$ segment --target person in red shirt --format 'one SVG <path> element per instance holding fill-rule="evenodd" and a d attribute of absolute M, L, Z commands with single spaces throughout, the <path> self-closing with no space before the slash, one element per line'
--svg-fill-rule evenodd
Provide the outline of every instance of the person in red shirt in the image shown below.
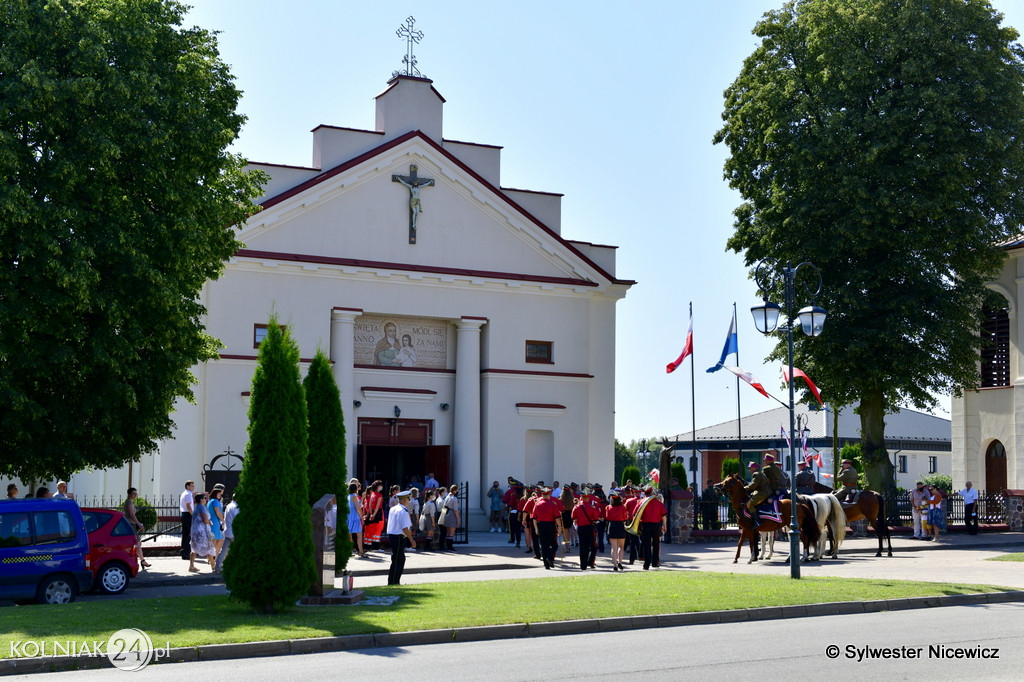
<path fill-rule="evenodd" d="M 533 522 L 533 511 L 536 504 L 540 499 L 536 486 L 530 486 L 527 490 L 527 494 L 524 500 L 521 515 L 521 522 L 525 530 L 527 546 L 526 554 L 533 553 L 536 559 L 541 559 L 540 551 L 540 547 Z"/>
<path fill-rule="evenodd" d="M 608 536 L 611 547 L 611 557 L 614 572 L 624 570 L 622 563 L 624 555 L 624 547 L 628 533 L 625 529 L 625 524 L 629 516 L 621 496 L 617 491 L 613 491 L 609 499 L 609 504 L 604 512 L 605 518 L 609 521 Z"/>
<path fill-rule="evenodd" d="M 627 526 L 633 522 L 636 512 L 643 499 L 635 493 L 637 492 L 632 486 L 628 486 L 624 491 L 624 504 L 628 515 L 627 522 Z M 643 559 L 643 547 L 640 541 L 640 537 L 631 533 L 627 533 L 626 543 L 629 553 L 629 564 L 633 565 L 638 556 Z"/>
<path fill-rule="evenodd" d="M 502 498 L 502 502 L 505 508 L 505 513 L 508 520 L 508 525 L 509 535 L 508 544 L 516 543 L 516 535 L 515 526 L 518 521 L 518 515 L 517 502 L 522 493 L 522 489 L 519 490 L 517 495 L 516 486 L 521 484 L 511 476 L 507 477 L 508 486 Z M 521 536 L 521 527 L 520 529 L 520 538 Z"/>
<path fill-rule="evenodd" d="M 576 528 L 579 541 L 579 553 L 581 570 L 595 567 L 596 555 L 595 526 L 600 520 L 600 510 L 593 501 L 593 490 L 584 486 L 581 499 L 577 501 L 571 513 L 571 518 Z"/>
<path fill-rule="evenodd" d="M 540 492 L 542 496 L 540 500 L 535 503 L 531 515 L 534 521 L 536 536 L 539 540 L 540 550 L 546 569 L 551 569 L 554 565 L 561 514 L 559 506 L 556 501 L 551 499 L 551 487 L 541 487 Z"/>
<path fill-rule="evenodd" d="M 652 486 L 647 486 L 644 492 L 648 496 L 637 511 L 640 515 L 640 534 L 644 557 L 644 570 L 648 570 L 652 564 L 656 568 L 660 566 L 660 538 L 667 530 L 667 509 L 655 492 Z"/>

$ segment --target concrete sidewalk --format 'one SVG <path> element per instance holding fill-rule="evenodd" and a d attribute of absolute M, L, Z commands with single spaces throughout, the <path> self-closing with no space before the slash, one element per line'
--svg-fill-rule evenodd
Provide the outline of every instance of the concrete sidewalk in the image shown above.
<path fill-rule="evenodd" d="M 825 560 L 802 565 L 801 575 L 809 575 L 987 583 L 1024 588 L 1024 573 L 1016 563 L 978 562 L 983 558 L 1010 551 L 1024 551 L 1024 533 L 1000 532 L 976 535 L 954 534 L 943 536 L 939 542 L 927 542 L 899 536 L 893 538 L 893 557 L 874 558 L 878 541 L 873 537 L 847 539 L 842 546 L 839 560 Z M 469 544 L 456 546 L 456 552 L 420 552 L 409 549 L 403 580 L 406 584 L 580 575 L 578 550 L 560 547 L 555 569 L 548 571 L 526 550 L 507 543 L 507 535 L 470 532 Z M 661 570 L 739 572 L 757 571 L 788 574 L 789 541 L 780 540 L 775 543 L 775 555 L 771 561 L 746 564 L 750 550 L 744 545 L 738 564 L 732 563 L 736 548 L 735 542 L 696 543 L 688 545 L 662 545 Z M 153 556 L 148 559 L 153 567 L 134 578 L 129 589 L 134 596 L 143 597 L 145 588 L 223 585 L 222 576 L 212 572 L 205 562 L 196 561 L 199 573 L 188 573 L 188 562 L 176 557 Z M 347 567 L 357 588 L 385 585 L 390 559 L 389 551 L 367 552 L 365 559 L 353 555 Z M 596 573 L 613 573 L 607 551 L 598 555 Z M 643 570 L 640 561 L 626 570 Z"/>

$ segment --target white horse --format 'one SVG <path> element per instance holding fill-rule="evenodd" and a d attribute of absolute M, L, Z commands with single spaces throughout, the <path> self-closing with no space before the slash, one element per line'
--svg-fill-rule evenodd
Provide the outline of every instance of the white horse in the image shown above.
<path fill-rule="evenodd" d="M 787 526 L 779 529 L 778 531 L 764 532 L 759 532 L 760 550 L 758 560 L 769 560 L 773 557 L 774 551 L 774 545 L 776 533 L 781 533 L 784 540 L 788 539 L 789 530 Z"/>
<path fill-rule="evenodd" d="M 815 520 L 821 532 L 813 559 L 818 561 L 824 555 L 827 538 L 826 526 L 831 529 L 834 540 L 833 550 L 830 557 L 837 558 L 838 550 L 845 537 L 847 519 L 841 504 L 833 494 L 815 494 L 806 496 L 815 512 Z"/>

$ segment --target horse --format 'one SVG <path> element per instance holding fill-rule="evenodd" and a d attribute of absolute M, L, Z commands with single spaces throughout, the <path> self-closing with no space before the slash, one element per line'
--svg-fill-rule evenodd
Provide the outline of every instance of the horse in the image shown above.
<path fill-rule="evenodd" d="M 757 535 L 752 526 L 752 520 L 746 512 L 746 505 L 749 495 L 745 490 L 743 480 L 736 474 L 731 474 L 723 481 L 715 485 L 716 491 L 729 495 L 740 529 L 740 535 L 733 563 L 737 563 L 745 540 L 749 543 L 751 554 L 748 564 L 758 560 L 756 547 Z M 797 516 L 804 548 L 802 561 L 808 561 L 810 543 L 818 543 L 819 533 L 817 525 L 813 520 L 813 513 L 809 505 L 797 503 Z M 790 521 L 790 499 L 780 501 L 779 506 L 782 519 L 781 523 L 764 519 L 758 527 L 759 532 L 771 532 L 788 526 Z"/>
<path fill-rule="evenodd" d="M 831 535 L 833 543 L 829 556 L 836 559 L 838 551 L 845 537 L 847 518 L 842 506 L 834 495 L 828 494 L 816 494 L 812 495 L 798 495 L 798 502 L 807 501 L 813 509 L 815 521 L 819 529 L 819 538 L 816 544 L 816 550 L 813 556 L 813 560 L 819 560 L 824 553 L 827 536 Z"/>
<path fill-rule="evenodd" d="M 774 554 L 774 544 L 776 534 L 781 532 L 784 536 L 788 537 L 788 527 L 784 527 L 776 531 L 766 532 L 759 532 L 760 540 L 760 552 L 758 558 L 760 560 L 770 560 Z M 819 538 L 819 545 L 821 541 Z"/>
<path fill-rule="evenodd" d="M 893 557 L 890 531 L 886 520 L 885 501 L 881 494 L 871 490 L 862 490 L 857 497 L 856 502 L 851 504 L 843 503 L 843 508 L 847 516 L 847 521 L 867 520 L 874 528 L 878 542 L 876 557 L 881 557 L 883 548 L 883 537 L 888 544 L 888 556 Z M 816 482 L 814 486 L 814 492 L 832 494 L 832 488 Z"/>

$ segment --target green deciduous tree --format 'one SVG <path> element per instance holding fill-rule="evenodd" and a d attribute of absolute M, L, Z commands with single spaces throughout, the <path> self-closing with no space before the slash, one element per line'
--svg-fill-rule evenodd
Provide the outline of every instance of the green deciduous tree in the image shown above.
<path fill-rule="evenodd" d="M 167 0 L 8 0 L 0 4 L 0 421 L 0 476 L 42 479 L 65 477 L 88 466 L 117 467 L 156 447 L 156 441 L 170 435 L 174 399 L 191 396 L 189 367 L 216 354 L 218 344 L 203 332 L 198 295 L 205 281 L 220 274 L 224 261 L 238 248 L 233 227 L 253 212 L 260 176 L 243 172 L 243 161 L 224 152 L 237 135 L 244 118 L 235 112 L 240 95 L 219 56 L 213 33 L 181 28 L 184 6 Z"/>
<path fill-rule="evenodd" d="M 825 289 L 817 302 L 830 313 L 823 335 L 811 341 L 796 333 L 795 363 L 812 376 L 831 403 L 859 405 L 866 472 L 873 487 L 889 490 L 893 479 L 884 441 L 884 414 L 906 403 L 924 409 L 934 404 L 934 393 L 953 393 L 978 385 L 979 315 L 986 295 L 983 283 L 995 275 L 1005 256 L 995 244 L 1017 230 L 1022 213 L 1024 168 L 1024 61 L 1015 30 L 1001 26 L 1001 16 L 984 0 L 798 0 L 765 15 L 753 32 L 762 40 L 725 94 L 724 125 L 714 139 L 730 148 L 724 175 L 743 197 L 728 247 L 743 252 L 749 266 L 768 256 L 782 262 L 811 261 L 821 269 Z M 781 281 L 768 293 L 780 301 Z M 783 358 L 785 343 L 777 346 L 772 357 Z"/>
<path fill-rule="evenodd" d="M 296 344 L 271 315 L 266 336 L 260 345 L 257 365 L 252 382 L 249 411 L 248 443 L 237 496 L 240 510 L 233 524 L 235 539 L 224 565 L 224 579 L 233 599 L 246 602 L 258 611 L 272 612 L 292 604 L 310 588 L 316 579 L 313 556 L 311 513 L 308 501 L 306 404 L 298 367 L 299 352 Z"/>
<path fill-rule="evenodd" d="M 634 453 L 630 451 L 629 447 L 617 439 L 614 440 L 614 480 L 618 481 L 622 481 L 622 472 L 628 466 L 636 466 L 636 457 Z"/>
<path fill-rule="evenodd" d="M 314 504 L 325 494 L 336 495 L 338 504 L 336 544 L 337 569 L 344 569 L 351 554 L 351 537 L 347 531 L 348 503 L 347 471 L 345 458 L 346 438 L 340 392 L 333 376 L 329 359 L 322 349 L 318 349 L 303 382 L 308 418 L 308 463 L 309 497 L 310 505 Z"/>

